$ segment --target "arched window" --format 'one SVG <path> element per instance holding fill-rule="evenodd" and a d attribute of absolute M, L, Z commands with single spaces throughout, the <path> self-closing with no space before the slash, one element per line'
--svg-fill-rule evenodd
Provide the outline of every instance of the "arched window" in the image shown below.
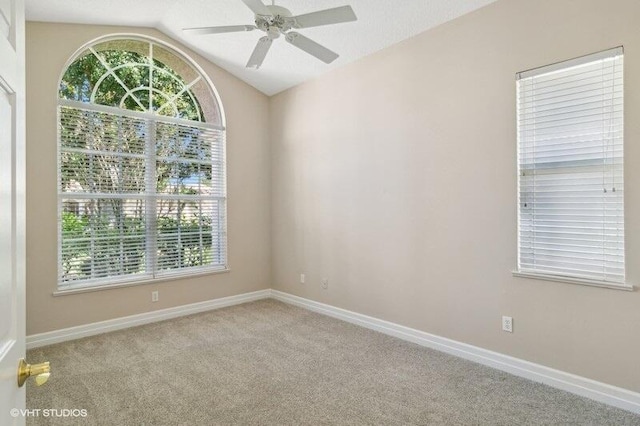
<path fill-rule="evenodd" d="M 59 289 L 100 286 L 131 281 L 140 281 L 178 274 L 187 274 L 226 269 L 226 238 L 225 135 L 222 111 L 215 93 L 207 79 L 191 61 L 163 44 L 140 37 L 111 37 L 99 40 L 82 49 L 67 66 L 59 85 L 58 130 L 59 175 L 58 186 L 59 247 Z"/>

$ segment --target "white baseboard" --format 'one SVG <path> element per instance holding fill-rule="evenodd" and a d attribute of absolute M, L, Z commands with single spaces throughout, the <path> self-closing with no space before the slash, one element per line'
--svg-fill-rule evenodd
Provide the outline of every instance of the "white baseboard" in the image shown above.
<path fill-rule="evenodd" d="M 275 290 L 271 290 L 271 294 L 274 299 L 320 313 L 411 342 L 485 365 L 528 379 L 626 410 L 640 414 L 640 393 L 635 392 L 565 372 L 485 349 L 435 335 L 386 321 Z"/>
<path fill-rule="evenodd" d="M 76 339 L 150 323 L 207 311 L 254 301 L 271 297 L 271 289 L 257 291 L 175 307 L 157 310 L 140 314 L 73 327 L 27 336 L 26 341 L 26 348 L 30 349 Z"/>

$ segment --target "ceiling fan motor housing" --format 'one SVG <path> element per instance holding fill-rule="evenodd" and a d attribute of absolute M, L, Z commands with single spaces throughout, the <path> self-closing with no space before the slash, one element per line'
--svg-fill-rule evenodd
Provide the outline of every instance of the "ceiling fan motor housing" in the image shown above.
<path fill-rule="evenodd" d="M 260 15 L 255 15 L 255 23 L 258 28 L 259 29 L 267 33 L 269 37 L 273 39 L 278 38 L 280 34 L 290 30 L 293 26 L 294 22 L 291 12 L 287 9 L 283 7 L 272 5 L 266 6 L 272 14 L 272 16 Z"/>

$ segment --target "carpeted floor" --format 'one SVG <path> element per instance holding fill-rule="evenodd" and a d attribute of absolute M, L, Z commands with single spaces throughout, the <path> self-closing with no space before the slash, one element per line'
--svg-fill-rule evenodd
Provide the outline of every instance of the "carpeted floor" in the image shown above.
<path fill-rule="evenodd" d="M 324 316 L 271 300 L 265 300 L 50 346 L 29 351 L 30 362 L 51 361 L 53 372 L 50 382 L 39 388 L 30 383 L 27 389 L 27 408 L 87 409 L 87 416 L 75 418 L 29 417 L 27 424 L 178 425 L 511 425 L 557 424 L 564 425 L 640 425 L 639 416 L 480 365 Z"/>

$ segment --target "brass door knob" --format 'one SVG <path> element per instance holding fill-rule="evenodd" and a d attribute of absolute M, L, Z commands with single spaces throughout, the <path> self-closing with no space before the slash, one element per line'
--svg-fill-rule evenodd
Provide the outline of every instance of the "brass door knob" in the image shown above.
<path fill-rule="evenodd" d="M 21 359 L 19 364 L 18 373 L 18 386 L 22 387 L 28 378 L 32 376 L 35 377 L 35 382 L 37 386 L 40 386 L 47 382 L 50 376 L 50 367 L 49 362 L 31 365 L 32 364 L 27 364 L 25 360 Z"/>

